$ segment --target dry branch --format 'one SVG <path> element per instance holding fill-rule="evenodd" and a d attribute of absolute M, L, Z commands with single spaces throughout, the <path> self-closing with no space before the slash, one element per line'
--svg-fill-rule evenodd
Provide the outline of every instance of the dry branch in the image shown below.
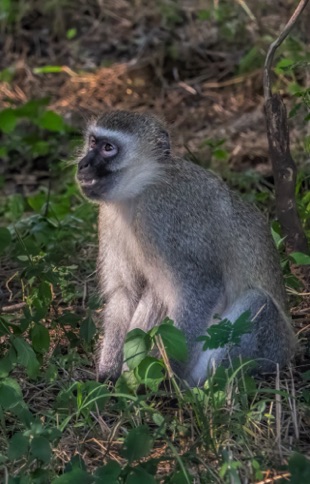
<path fill-rule="evenodd" d="M 289 132 L 286 109 L 282 97 L 277 94 L 272 94 L 271 85 L 271 71 L 273 59 L 276 50 L 281 44 L 287 36 L 295 24 L 298 18 L 310 0 L 301 0 L 296 9 L 278 38 L 271 44 L 267 54 L 264 69 L 264 78 L 263 83 L 264 87 L 265 109 L 269 150 L 273 171 L 275 183 L 276 211 L 285 239 L 287 253 L 296 251 L 306 253 L 309 251 L 306 237 L 298 215 L 295 194 L 296 177 L 297 173 L 296 165 L 290 153 L 289 138 Z"/>

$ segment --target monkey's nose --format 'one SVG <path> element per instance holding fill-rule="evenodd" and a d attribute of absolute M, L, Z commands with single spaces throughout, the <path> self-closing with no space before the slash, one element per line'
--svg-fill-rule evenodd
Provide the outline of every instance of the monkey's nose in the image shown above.
<path fill-rule="evenodd" d="M 88 169 L 90 165 L 90 161 L 88 157 L 89 156 L 85 156 L 79 163 L 78 168 L 78 172 L 80 173 L 87 170 Z"/>

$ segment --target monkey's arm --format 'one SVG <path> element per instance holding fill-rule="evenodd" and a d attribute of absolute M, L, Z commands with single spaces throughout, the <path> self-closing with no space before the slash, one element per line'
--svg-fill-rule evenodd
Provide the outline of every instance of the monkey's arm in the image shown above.
<path fill-rule="evenodd" d="M 121 373 L 123 358 L 123 347 L 128 328 L 133 311 L 133 305 L 129 294 L 127 290 L 123 288 L 119 288 L 109 297 L 104 309 L 104 337 L 100 347 L 99 362 L 98 369 L 100 382 L 108 378 L 115 381 Z"/>
<path fill-rule="evenodd" d="M 144 291 L 132 317 L 129 327 L 129 331 L 135 328 L 140 328 L 146 331 L 150 330 L 154 326 L 160 323 L 167 315 L 167 310 L 162 302 L 155 292 L 151 287 L 147 286 Z"/>

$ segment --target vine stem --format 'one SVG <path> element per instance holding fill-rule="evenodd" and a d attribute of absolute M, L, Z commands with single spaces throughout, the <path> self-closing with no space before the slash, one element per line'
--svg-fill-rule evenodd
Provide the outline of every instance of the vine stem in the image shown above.
<path fill-rule="evenodd" d="M 271 85 L 270 74 L 274 56 L 275 52 L 285 39 L 288 35 L 294 26 L 297 20 L 307 5 L 310 0 L 301 0 L 297 6 L 294 12 L 287 23 L 285 27 L 278 37 L 270 46 L 268 50 L 264 66 L 264 76 L 263 80 L 264 96 L 266 102 L 270 98 L 272 94 Z"/>

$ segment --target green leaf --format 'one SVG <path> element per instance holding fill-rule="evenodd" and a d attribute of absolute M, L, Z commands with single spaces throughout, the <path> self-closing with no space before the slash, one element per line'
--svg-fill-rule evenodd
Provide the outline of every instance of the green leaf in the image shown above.
<path fill-rule="evenodd" d="M 185 336 L 182 331 L 171 324 L 163 323 L 158 328 L 157 332 L 161 337 L 167 353 L 169 357 L 182 362 L 186 361 L 188 357 L 188 353 Z"/>
<path fill-rule="evenodd" d="M 36 74 L 53 73 L 57 73 L 62 72 L 62 66 L 55 66 L 47 65 L 49 66 L 38 67 L 33 69 L 33 73 Z"/>
<path fill-rule="evenodd" d="M 0 112 L 0 131 L 1 131 L 5 133 L 10 133 L 14 130 L 17 123 L 17 118 L 16 113 L 13 109 L 9 108 L 5 109 Z"/>
<path fill-rule="evenodd" d="M 11 83 L 12 79 L 13 81 L 15 70 L 12 68 L 6 68 L 0 71 L 0 82 L 4 82 Z M 2 13 L 3 15 L 3 12 Z M 3 20 L 3 17 L 2 18 Z"/>
<path fill-rule="evenodd" d="M 47 194 L 41 192 L 27 198 L 27 202 L 29 205 L 35 212 L 40 213 L 43 206 L 46 202 L 47 198 Z"/>
<path fill-rule="evenodd" d="M 24 436 L 23 434 L 18 432 L 19 433 L 14 434 L 12 438 L 10 440 L 8 451 L 8 457 L 11 461 L 20 459 L 20 458 L 28 452 L 29 443 L 29 439 Z"/>
<path fill-rule="evenodd" d="M 205 10 L 199 10 L 197 13 L 197 18 L 202 21 L 209 20 L 210 20 L 211 16 L 211 10 L 203 9 Z"/>
<path fill-rule="evenodd" d="M 41 305 L 48 306 L 51 302 L 53 298 L 52 289 L 51 291 L 51 286 L 47 281 L 43 281 L 39 284 L 38 291 L 38 297 L 40 301 Z"/>
<path fill-rule="evenodd" d="M 80 321 L 81 319 L 81 317 L 74 313 L 68 312 L 64 312 L 64 314 L 58 318 L 58 322 L 63 325 L 69 325 L 75 328 Z"/>
<path fill-rule="evenodd" d="M 48 463 L 52 457 L 52 453 L 49 441 L 44 437 L 42 436 L 37 436 L 39 437 L 34 437 L 31 442 L 30 448 L 31 454 L 33 457 L 39 460 L 44 463 Z"/>
<path fill-rule="evenodd" d="M 80 410 L 89 409 L 87 410 L 92 410 L 97 407 L 99 411 L 103 411 L 108 398 L 110 397 L 110 393 L 107 386 L 95 381 L 88 381 L 83 384 L 82 388 L 83 400 L 81 405 Z"/>
<path fill-rule="evenodd" d="M 228 319 L 224 319 L 218 323 L 213 325 L 207 329 L 207 335 L 198 337 L 196 341 L 204 341 L 203 350 L 221 348 L 228 344 L 238 344 L 242 335 L 250 332 L 252 324 L 250 320 L 250 311 L 246 311 L 240 315 L 234 323 L 230 322 Z"/>
<path fill-rule="evenodd" d="M 215 159 L 224 161 L 228 159 L 229 155 L 228 151 L 224 149 L 219 148 L 215 148 L 212 153 L 212 154 L 215 158 Z"/>
<path fill-rule="evenodd" d="M 138 467 L 133 469 L 129 472 L 129 473 L 126 480 L 126 484 L 156 484 L 156 482 L 155 478 L 142 468 Z"/>
<path fill-rule="evenodd" d="M 86 343 L 90 343 L 95 335 L 97 331 L 96 325 L 95 324 L 91 316 L 90 316 L 84 320 L 81 324 L 80 329 L 80 337 L 86 341 Z"/>
<path fill-rule="evenodd" d="M 75 38 L 77 34 L 77 30 L 76 28 L 72 28 L 68 30 L 67 29 L 66 36 L 68 40 L 70 40 L 74 38 L 74 36 Z"/>
<path fill-rule="evenodd" d="M 21 389 L 18 383 L 15 379 L 11 378 L 6 378 L 0 382 L 0 405 L 5 409 L 11 409 L 22 401 L 23 401 L 23 397 Z"/>
<path fill-rule="evenodd" d="M 69 462 L 66 463 L 64 469 L 65 473 L 71 472 L 73 470 L 77 468 L 82 470 L 86 471 L 86 466 L 85 462 L 80 454 L 76 454 L 71 458 Z"/>
<path fill-rule="evenodd" d="M 36 323 L 34 327 L 31 329 L 30 336 L 32 343 L 34 349 L 39 353 L 43 353 L 47 351 L 48 351 L 50 344 L 50 337 L 48 329 L 41 324 L 40 323 Z"/>
<path fill-rule="evenodd" d="M 124 371 L 117 380 L 115 384 L 115 392 L 118 393 L 133 395 L 139 387 L 140 383 L 137 379 L 135 375 L 134 370 L 129 370 L 131 371 Z"/>
<path fill-rule="evenodd" d="M 109 461 L 105 466 L 98 468 L 97 469 L 94 475 L 96 483 L 101 484 L 104 482 L 108 484 L 118 484 L 119 482 L 118 477 L 120 476 L 122 469 L 119 463 L 115 461 Z"/>
<path fill-rule="evenodd" d="M 10 245 L 11 241 L 11 235 L 10 231 L 6 228 L 1 228 L 0 226 L 0 253 L 2 252 Z"/>
<path fill-rule="evenodd" d="M 17 354 L 17 359 L 18 363 L 25 367 L 29 376 L 33 378 L 37 376 L 39 368 L 39 363 L 33 350 L 31 346 L 24 339 L 17 337 L 12 340 L 13 345 L 16 350 Z"/>
<path fill-rule="evenodd" d="M 52 111 L 45 111 L 42 115 L 38 120 L 38 125 L 42 128 L 55 132 L 63 132 L 65 129 L 65 125 L 64 121 L 62 117 L 56 113 Z"/>
<path fill-rule="evenodd" d="M 151 347 L 151 340 L 148 334 L 141 329 L 137 328 L 128 333 L 126 339 L 124 347 L 124 359 L 130 369 L 136 368 L 139 364 L 146 356 Z"/>
<path fill-rule="evenodd" d="M 185 475 L 183 471 L 179 470 L 174 473 L 171 478 L 171 484 L 188 484 L 192 482 L 192 479 L 187 475 Z"/>
<path fill-rule="evenodd" d="M 277 74 L 283 74 L 283 72 L 286 72 L 291 70 L 295 63 L 292 59 L 283 58 L 277 63 L 274 69 Z"/>
<path fill-rule="evenodd" d="M 292 252 L 294 253 L 290 253 L 289 258 L 290 260 L 299 265 L 309 265 L 310 263 L 310 256 L 304 253 L 300 252 Z"/>
<path fill-rule="evenodd" d="M 150 356 L 146 356 L 134 371 L 137 379 L 140 383 L 144 384 L 153 391 L 157 391 L 160 384 L 165 378 L 165 367 L 163 363 L 157 359 Z"/>
<path fill-rule="evenodd" d="M 151 436 L 149 428 L 145 424 L 131 430 L 126 437 L 123 446 L 121 453 L 130 463 L 143 457 L 147 456 L 153 447 L 153 437 Z"/>
<path fill-rule="evenodd" d="M 41 99 L 37 99 L 26 102 L 26 103 L 19 107 L 15 110 L 19 118 L 22 117 L 28 118 L 34 122 L 37 120 L 41 113 L 49 103 L 49 99 L 47 98 L 39 98 Z"/>
<path fill-rule="evenodd" d="M 310 482 L 310 461 L 307 457 L 303 455 L 295 452 L 289 460 L 289 464 L 288 466 L 291 473 L 291 477 L 289 483 L 292 484 L 300 484 Z"/>
<path fill-rule="evenodd" d="M 91 476 L 85 471 L 81 469 L 77 468 L 76 468 L 72 470 L 72 471 L 65 474 L 60 477 L 53 480 L 51 484 L 91 484 L 94 482 L 94 478 Z"/>
<path fill-rule="evenodd" d="M 7 215 L 11 221 L 19 221 L 24 212 L 24 199 L 22 195 L 17 193 L 12 195 L 8 198 L 8 210 Z"/>
<path fill-rule="evenodd" d="M 0 359 L 0 378 L 4 378 L 8 376 L 16 362 L 16 354 L 15 349 L 11 346 L 3 358 Z"/>
<path fill-rule="evenodd" d="M 251 71 L 262 66 L 264 60 L 264 56 L 261 50 L 256 46 L 252 47 L 251 47 L 249 51 L 242 57 L 239 63 L 239 67 L 238 70 L 239 74 L 243 74 Z"/>

